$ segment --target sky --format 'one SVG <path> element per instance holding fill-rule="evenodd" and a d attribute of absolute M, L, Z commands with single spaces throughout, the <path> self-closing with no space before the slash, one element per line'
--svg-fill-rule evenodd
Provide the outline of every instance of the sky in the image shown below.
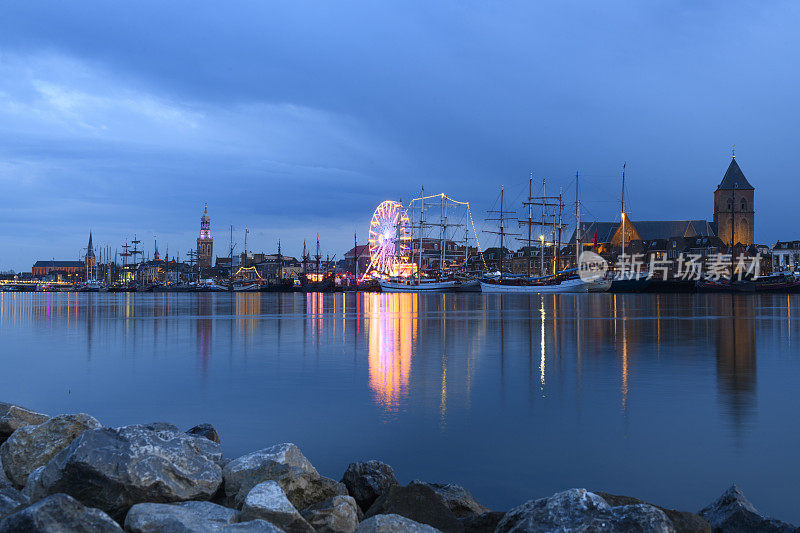
<path fill-rule="evenodd" d="M 597 1 L 207 2 L 193 0 L 165 2 L 9 2 L 1 8 L 0 29 L 0 270 L 29 271 L 35 259 L 78 259 L 92 230 L 95 244 L 113 250 L 135 235 L 151 250 L 157 238 L 160 251 L 185 258 L 198 233 L 203 206 L 208 204 L 217 255 L 227 255 L 231 225 L 238 252 L 248 228 L 248 250 L 274 252 L 280 238 L 284 253 L 297 255 L 319 235 L 323 252 L 341 258 L 356 236 L 364 243 L 375 206 L 388 199 L 407 202 L 422 189 L 469 202 L 481 246 L 495 245 L 485 211 L 496 208 L 501 185 L 510 208 L 519 210 L 533 172 L 534 194 L 562 192 L 568 205 L 575 200 L 575 172 L 579 172 L 583 220 L 618 220 L 622 164 L 626 163 L 626 211 L 632 220 L 712 219 L 713 192 L 729 164 L 734 143 L 737 161 L 756 190 L 756 240 L 765 244 L 800 238 L 793 224 L 797 189 L 795 156 L 800 124 L 798 55 L 800 4 L 790 1 Z"/>

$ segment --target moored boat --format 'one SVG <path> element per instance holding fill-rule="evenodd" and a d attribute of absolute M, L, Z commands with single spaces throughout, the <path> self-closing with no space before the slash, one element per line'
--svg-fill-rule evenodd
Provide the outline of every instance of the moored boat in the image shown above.
<path fill-rule="evenodd" d="M 379 284 L 382 292 L 444 292 L 458 289 L 463 284 L 457 280 L 423 280 L 420 282 L 409 282 L 393 280 L 379 280 Z"/>

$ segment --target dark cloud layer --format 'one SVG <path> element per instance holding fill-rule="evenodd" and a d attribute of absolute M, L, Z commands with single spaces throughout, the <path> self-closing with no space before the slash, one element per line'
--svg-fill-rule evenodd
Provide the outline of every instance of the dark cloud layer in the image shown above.
<path fill-rule="evenodd" d="M 798 238 L 784 222 L 794 191 L 793 147 L 797 141 L 796 69 L 798 6 L 792 2 L 557 2 L 373 2 L 136 2 L 31 2 L 5 5 L 0 20 L 0 181 L 6 194 L 0 210 L 0 268 L 28 269 L 35 258 L 75 257 L 92 227 L 99 242 L 115 246 L 133 235 L 169 243 L 172 253 L 192 245 L 203 203 L 208 202 L 218 240 L 225 242 L 228 225 L 251 228 L 250 248 L 272 249 L 278 237 L 293 254 L 318 231 L 326 248 L 341 255 L 357 230 L 363 237 L 373 208 L 384 198 L 408 198 L 421 187 L 471 201 L 478 224 L 504 184 L 513 200 L 526 186 L 529 173 L 548 178 L 549 190 L 562 189 L 571 198 L 576 169 L 584 176 L 583 198 L 589 216 L 606 219 L 616 216 L 621 163 L 628 160 L 632 218 L 710 218 L 712 193 L 727 165 L 731 143 L 737 145 L 737 159 L 757 190 L 757 239 L 762 242 Z"/>

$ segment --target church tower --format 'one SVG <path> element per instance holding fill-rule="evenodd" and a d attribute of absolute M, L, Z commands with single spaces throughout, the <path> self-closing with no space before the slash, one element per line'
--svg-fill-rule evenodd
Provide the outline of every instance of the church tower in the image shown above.
<path fill-rule="evenodd" d="M 213 248 L 213 239 L 210 230 L 210 218 L 207 212 L 207 204 L 204 209 L 204 213 L 201 219 L 201 225 L 200 234 L 197 240 L 197 262 L 199 267 L 204 268 L 209 268 L 212 266 Z"/>
<path fill-rule="evenodd" d="M 731 162 L 723 178 L 714 193 L 714 222 L 717 226 L 717 235 L 726 245 L 730 244 L 733 235 L 734 244 L 740 243 L 747 245 L 754 245 L 754 188 L 745 177 L 733 155 Z"/>

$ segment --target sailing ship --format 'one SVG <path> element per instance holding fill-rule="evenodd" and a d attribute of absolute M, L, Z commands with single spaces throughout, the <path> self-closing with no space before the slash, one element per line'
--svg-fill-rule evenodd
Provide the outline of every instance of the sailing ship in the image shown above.
<path fill-rule="evenodd" d="M 498 218 L 491 219 L 499 222 L 499 231 L 489 231 L 499 235 L 501 249 L 499 274 L 495 276 L 487 276 L 480 280 L 481 292 L 492 293 L 526 293 L 531 294 L 554 293 L 578 293 L 607 291 L 611 285 L 611 280 L 605 277 L 590 279 L 579 276 L 577 268 L 561 270 L 561 232 L 566 226 L 563 222 L 563 214 L 564 204 L 562 195 L 548 197 L 545 192 L 546 181 L 542 181 L 542 196 L 534 197 L 532 193 L 533 176 L 530 177 L 528 200 L 522 204 L 528 211 L 528 220 L 518 220 L 520 226 L 527 225 L 527 276 L 523 277 L 504 273 L 504 240 L 506 236 L 513 235 L 504 230 L 506 221 L 513 218 L 504 207 L 504 192 L 501 187 L 499 210 L 490 212 L 498 214 Z M 533 219 L 533 206 L 541 207 L 540 237 L 539 241 L 540 273 L 539 277 L 532 277 L 532 226 L 537 224 Z M 546 274 L 544 257 L 546 248 L 544 230 L 547 226 L 553 229 L 553 243 L 552 274 Z M 576 175 L 576 263 L 581 249 L 579 238 L 580 224 L 580 205 L 578 195 L 578 175 Z M 552 211 L 552 221 L 548 221 L 548 209 Z"/>
<path fill-rule="evenodd" d="M 423 186 L 421 196 L 411 201 L 409 210 L 419 210 L 419 221 L 412 226 L 419 231 L 413 240 L 417 245 L 415 251 L 412 246 L 412 259 L 415 263 L 412 275 L 403 277 L 393 277 L 378 280 L 381 290 L 388 292 L 449 292 L 463 289 L 477 291 L 478 287 L 475 282 L 464 275 L 458 276 L 457 267 L 462 258 L 455 255 L 460 253 L 448 233 L 450 228 L 465 227 L 464 238 L 463 268 L 466 273 L 469 251 L 469 222 L 471 218 L 469 203 L 451 199 L 444 193 L 425 197 Z M 429 257 L 429 263 L 436 259 L 436 267 L 424 269 L 423 257 L 426 243 L 434 243 L 438 258 Z M 424 201 L 439 198 L 440 217 L 438 222 L 426 220 L 426 210 L 436 205 L 427 205 Z M 449 220 L 451 208 L 465 207 L 463 222 L 454 223 Z M 426 228 L 439 228 L 438 239 L 424 237 Z M 398 238 L 394 240 L 397 246 L 402 245 L 402 240 Z"/>

